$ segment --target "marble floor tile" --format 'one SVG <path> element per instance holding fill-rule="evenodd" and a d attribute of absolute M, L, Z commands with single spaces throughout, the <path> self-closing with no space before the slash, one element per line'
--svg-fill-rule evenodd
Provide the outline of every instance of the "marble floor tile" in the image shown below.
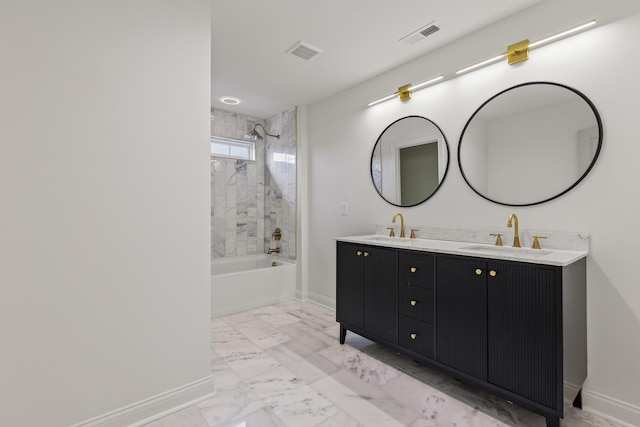
<path fill-rule="evenodd" d="M 389 390 L 374 383 L 364 381 L 352 372 L 344 369 L 330 376 L 342 385 L 350 390 L 356 395 L 366 399 L 368 402 L 384 412 L 403 425 L 409 425 L 419 417 L 419 413 L 416 408 L 402 400 L 402 396 L 393 395 L 393 390 Z"/>
<path fill-rule="evenodd" d="M 373 404 L 367 397 L 360 396 L 352 390 L 332 377 L 327 377 L 312 384 L 312 387 L 319 392 L 352 418 L 364 426 L 389 427 L 398 427 L 403 426 L 403 424 Z"/>
<path fill-rule="evenodd" d="M 259 347 L 264 349 L 278 345 L 293 339 L 291 337 L 281 332 L 277 328 L 262 320 L 254 321 L 243 323 L 236 326 L 237 332 L 243 335 Z"/>
<path fill-rule="evenodd" d="M 265 322 L 275 327 L 277 327 L 295 323 L 300 319 L 275 306 L 268 306 L 257 309 L 251 311 L 251 313 Z"/>
<path fill-rule="evenodd" d="M 435 369 L 423 366 L 391 349 L 349 332 L 344 345 L 339 344 L 339 326 L 335 321 L 335 311 L 313 303 L 294 300 L 220 317 L 211 321 L 211 368 L 214 384 L 214 395 L 209 399 L 147 424 L 148 427 L 465 427 L 545 427 L 544 418 L 487 392 L 469 386 Z M 611 420 L 571 407 L 566 407 L 563 427 L 622 427 Z"/>
<path fill-rule="evenodd" d="M 241 378 L 246 379 L 264 372 L 274 367 L 279 366 L 278 362 L 249 340 L 246 339 L 218 345 L 214 350 L 231 369 Z"/>
<path fill-rule="evenodd" d="M 324 421 L 320 423 L 317 427 L 362 427 L 364 426 L 341 410 L 335 415 Z"/>
<path fill-rule="evenodd" d="M 277 417 L 274 413 L 263 408 L 260 409 L 246 415 L 240 420 L 234 420 L 226 423 L 218 424 L 219 427 L 287 427 L 287 425 Z"/>
<path fill-rule="evenodd" d="M 221 390 L 216 392 L 212 398 L 198 404 L 197 407 L 202 417 L 206 422 L 209 427 L 219 426 L 234 420 L 241 420 L 248 415 L 255 411 L 264 407 L 262 401 L 251 390 L 246 384 L 240 384 L 237 388 L 230 390 Z M 185 427 L 189 426 L 189 424 L 184 424 Z"/>
<path fill-rule="evenodd" d="M 381 386 L 400 375 L 400 372 L 394 368 L 352 347 L 338 344 L 321 351 L 319 353 L 337 365 L 341 366 L 363 381 L 369 383 Z"/>
<path fill-rule="evenodd" d="M 311 383 L 334 373 L 341 369 L 341 368 L 329 360 L 314 352 L 305 353 L 304 357 L 293 351 L 286 346 L 282 345 L 268 349 L 265 351 L 282 365 L 288 368 L 307 383 Z"/>

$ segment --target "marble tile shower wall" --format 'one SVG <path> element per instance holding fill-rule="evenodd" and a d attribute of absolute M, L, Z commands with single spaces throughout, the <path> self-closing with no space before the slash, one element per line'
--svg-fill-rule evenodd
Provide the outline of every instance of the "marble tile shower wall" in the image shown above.
<path fill-rule="evenodd" d="M 211 226 L 212 258 L 262 253 L 273 246 L 271 235 L 277 226 L 282 230 L 282 238 L 279 244 L 282 256 L 293 259 L 295 255 L 295 204 L 296 186 L 295 181 L 296 109 L 286 111 L 265 121 L 251 117 L 214 108 L 212 115 L 211 134 L 217 136 L 240 139 L 253 128 L 255 123 L 261 123 L 270 133 L 281 134 L 280 140 L 268 137 L 256 143 L 256 161 L 247 161 L 212 157 L 211 164 L 212 193 Z M 289 159 L 292 163 L 282 162 L 282 158 L 287 159 L 286 154 L 290 155 Z"/>

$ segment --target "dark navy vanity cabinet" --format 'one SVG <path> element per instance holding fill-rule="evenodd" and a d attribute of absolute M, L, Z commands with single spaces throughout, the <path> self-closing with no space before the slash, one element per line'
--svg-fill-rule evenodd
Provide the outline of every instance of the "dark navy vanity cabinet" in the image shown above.
<path fill-rule="evenodd" d="M 442 370 L 460 380 L 492 392 L 546 417 L 548 426 L 558 426 L 563 414 L 563 398 L 573 401 L 586 377 L 586 262 L 584 257 L 567 266 L 560 266 L 437 253 L 425 251 L 362 245 L 338 241 L 337 248 L 337 320 L 340 324 L 340 343 L 344 342 L 348 330 L 395 349 L 422 363 Z"/>

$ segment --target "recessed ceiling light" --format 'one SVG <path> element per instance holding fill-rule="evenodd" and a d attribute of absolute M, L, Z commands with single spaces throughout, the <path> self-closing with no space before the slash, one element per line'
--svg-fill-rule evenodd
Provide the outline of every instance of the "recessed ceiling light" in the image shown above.
<path fill-rule="evenodd" d="M 229 105 L 236 105 L 242 102 L 241 101 L 241 100 L 235 97 L 229 96 L 224 96 L 219 98 L 219 100 L 223 103 Z"/>

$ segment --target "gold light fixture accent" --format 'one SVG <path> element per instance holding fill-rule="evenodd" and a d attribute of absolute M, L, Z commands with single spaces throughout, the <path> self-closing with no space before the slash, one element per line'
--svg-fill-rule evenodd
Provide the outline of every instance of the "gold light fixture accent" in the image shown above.
<path fill-rule="evenodd" d="M 550 42 L 577 32 L 592 26 L 597 22 L 595 18 L 584 23 L 568 29 L 543 38 L 534 42 L 530 42 L 526 39 L 508 46 L 506 51 L 499 55 L 458 70 L 457 69 L 456 74 L 462 74 L 482 67 L 498 61 L 506 57 L 510 65 L 523 61 L 528 59 L 529 50 L 541 46 Z"/>
<path fill-rule="evenodd" d="M 511 65 L 523 61 L 528 60 L 529 46 L 529 39 L 524 40 L 508 46 L 507 50 L 507 54 L 508 64 Z"/>
<path fill-rule="evenodd" d="M 515 64 L 527 60 L 530 50 L 558 39 L 580 31 L 596 24 L 596 18 L 584 23 L 533 42 L 526 39 L 508 46 L 506 51 L 496 56 L 479 62 L 456 71 L 458 75 L 483 67 L 501 60 L 506 57 L 509 65 Z M 369 107 L 397 97 L 401 101 L 406 101 L 411 99 L 413 92 L 443 79 L 445 75 L 441 75 L 417 85 L 407 84 L 399 87 L 397 91 L 391 94 L 368 103 Z"/>
<path fill-rule="evenodd" d="M 263 140 L 263 137 L 256 130 L 258 126 L 262 128 L 265 134 L 268 136 L 274 137 L 279 139 L 281 135 L 276 135 L 268 133 L 262 124 L 258 123 L 256 123 L 253 127 L 253 129 L 245 135 L 244 136 L 245 139 L 254 140 L 252 141 L 259 140 Z"/>
<path fill-rule="evenodd" d="M 398 96 L 399 100 L 403 102 L 408 100 L 412 98 L 412 93 L 409 89 L 411 86 L 411 84 L 405 84 L 407 85 L 400 86 L 398 89 Z"/>

